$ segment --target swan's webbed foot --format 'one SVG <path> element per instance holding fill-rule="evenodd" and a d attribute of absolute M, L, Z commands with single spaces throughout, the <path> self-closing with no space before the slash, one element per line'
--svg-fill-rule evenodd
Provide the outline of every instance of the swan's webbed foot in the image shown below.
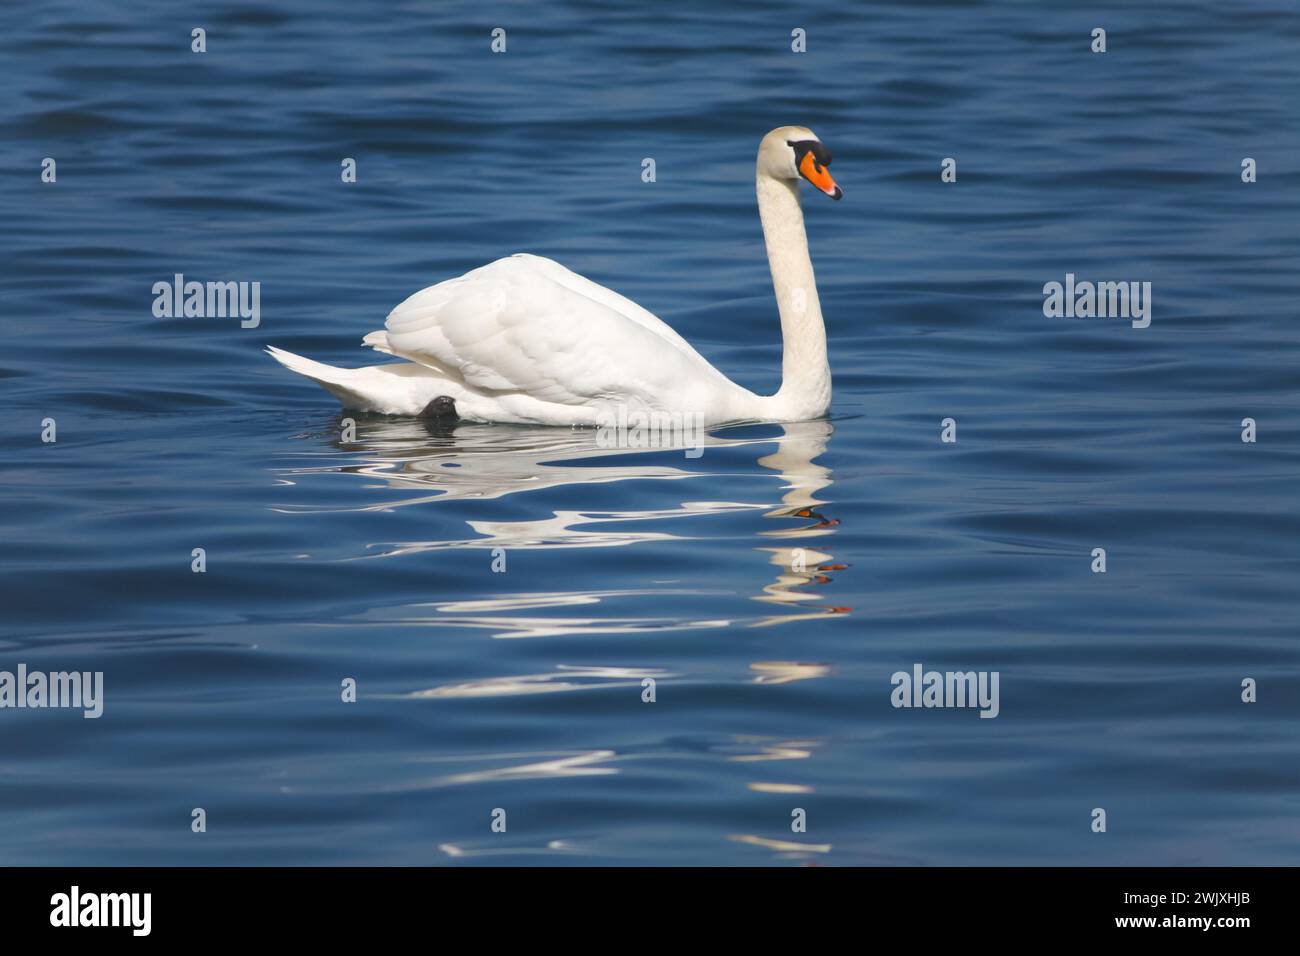
<path fill-rule="evenodd" d="M 420 414 L 421 418 L 445 422 L 453 421 L 458 418 L 454 400 L 451 396 L 442 395 L 434 398 L 426 405 Z"/>

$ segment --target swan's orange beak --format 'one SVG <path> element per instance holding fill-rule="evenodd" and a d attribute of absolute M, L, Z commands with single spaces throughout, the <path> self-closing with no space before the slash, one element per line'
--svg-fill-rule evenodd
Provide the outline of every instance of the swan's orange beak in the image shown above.
<path fill-rule="evenodd" d="M 799 165 L 799 173 L 813 185 L 824 193 L 836 200 L 843 198 L 843 190 L 835 183 L 826 166 L 820 164 L 811 150 L 805 153 Z"/>

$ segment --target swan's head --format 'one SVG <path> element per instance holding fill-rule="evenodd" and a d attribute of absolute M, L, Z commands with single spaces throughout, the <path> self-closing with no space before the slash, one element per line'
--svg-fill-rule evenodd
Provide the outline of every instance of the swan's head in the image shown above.
<path fill-rule="evenodd" d="M 813 132 L 805 127 L 787 126 L 773 130 L 764 137 L 759 148 L 757 167 L 760 175 L 766 175 L 776 179 L 796 181 L 802 177 L 824 193 L 837 200 L 842 199 L 843 191 L 835 182 L 827 168 L 831 162 L 830 153 Z"/>

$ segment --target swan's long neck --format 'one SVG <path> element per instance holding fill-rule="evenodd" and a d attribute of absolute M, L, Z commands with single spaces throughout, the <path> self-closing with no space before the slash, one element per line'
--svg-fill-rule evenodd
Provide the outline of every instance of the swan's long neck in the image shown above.
<path fill-rule="evenodd" d="M 831 381 L 823 319 L 800 206 L 797 182 L 775 178 L 760 171 L 757 176 L 756 188 L 760 215 L 781 323 L 783 340 L 782 386 L 772 400 L 781 417 L 793 419 L 815 418 L 825 413 L 830 403 Z"/>

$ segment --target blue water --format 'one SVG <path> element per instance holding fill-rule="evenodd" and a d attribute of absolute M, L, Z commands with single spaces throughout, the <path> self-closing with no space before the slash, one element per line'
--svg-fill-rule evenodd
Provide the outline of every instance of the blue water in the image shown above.
<path fill-rule="evenodd" d="M 1100 5 L 1087 12 L 1037 4 L 499 3 L 106 4 L 54 1 L 14 10 L 0 39 L 8 94 L 0 107 L 3 286 L 0 667 L 104 672 L 104 716 L 62 710 L 0 710 L 0 864 L 1279 864 L 1300 862 L 1299 357 L 1300 19 L 1290 3 Z M 373 362 L 358 341 L 410 292 L 516 250 L 550 256 L 654 310 L 746 387 L 775 389 L 780 339 L 753 195 L 753 152 L 767 129 L 808 124 L 831 147 L 844 202 L 804 193 L 836 384 L 829 421 L 717 429 L 701 455 L 602 450 L 591 432 L 359 417 L 355 443 L 343 444 L 337 403 L 260 352 L 267 343 L 344 366 Z M 891 707 L 891 674 L 914 666 L 1000 673 L 1000 713 Z M 1152 282 L 1152 323 L 1044 317 L 1042 286 L 1065 277 Z M 153 317 L 151 285 L 173 276 L 261 283 L 261 322 Z M 1089 52 L 1094 26 L 1108 29 L 1108 53 Z M 207 54 L 190 52 L 192 27 L 207 28 Z M 488 50 L 494 26 L 507 28 L 507 53 Z M 942 158 L 957 159 L 958 182 L 940 183 Z M 807 29 L 807 54 L 789 52 L 793 28 Z M 342 158 L 357 159 L 358 182 L 340 182 Z M 1242 158 L 1258 161 L 1258 183 L 1241 182 Z M 57 160 L 57 182 L 40 182 L 42 158 Z M 1258 703 L 1240 701 L 1245 677 L 1258 681 Z M 1241 442 L 1244 417 L 1257 420 L 1258 442 Z"/>

